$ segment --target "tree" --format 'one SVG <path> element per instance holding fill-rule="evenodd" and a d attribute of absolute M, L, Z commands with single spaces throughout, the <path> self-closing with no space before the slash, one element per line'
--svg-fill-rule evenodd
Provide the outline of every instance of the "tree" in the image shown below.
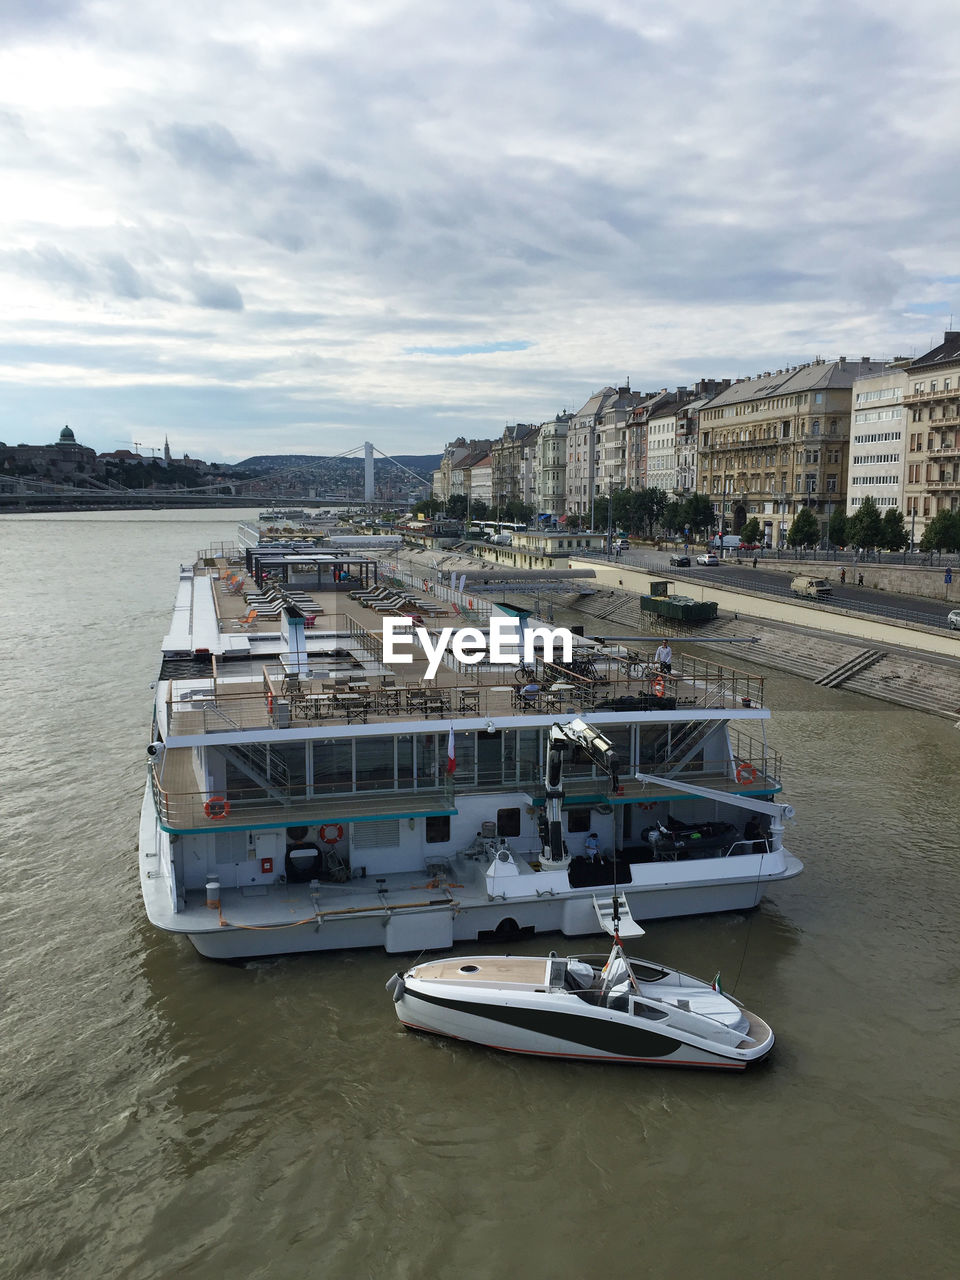
<path fill-rule="evenodd" d="M 925 527 L 920 543 L 920 550 L 927 552 L 934 550 L 951 552 L 960 548 L 960 512 L 940 511 Z"/>
<path fill-rule="evenodd" d="M 885 512 L 882 520 L 881 539 L 879 544 L 883 549 L 893 552 L 899 551 L 906 547 L 909 541 L 909 536 L 904 525 L 903 513 L 897 508 L 890 508 Z"/>
<path fill-rule="evenodd" d="M 802 506 L 792 522 L 787 535 L 787 542 L 792 547 L 815 545 L 820 539 L 821 534 L 819 523 L 811 510 L 807 506 Z"/>
<path fill-rule="evenodd" d="M 489 512 L 488 504 L 483 499 L 472 499 L 470 506 L 471 518 L 477 520 L 483 520 L 488 516 Z"/>
<path fill-rule="evenodd" d="M 467 499 L 464 495 L 454 494 L 448 500 L 446 506 L 446 512 L 449 517 L 453 519 L 461 519 L 465 517 L 467 512 Z"/>
<path fill-rule="evenodd" d="M 596 497 L 594 500 L 593 512 L 595 529 L 605 529 L 607 526 L 608 514 L 608 499 L 605 497 Z"/>
<path fill-rule="evenodd" d="M 630 532 L 635 531 L 634 510 L 634 492 L 629 489 L 619 489 L 614 491 L 612 497 L 614 522 L 617 528 Z"/>
<path fill-rule="evenodd" d="M 664 529 L 667 533 L 674 533 L 683 529 L 683 511 L 682 504 L 676 500 L 669 500 L 665 507 L 661 522 Z"/>
<path fill-rule="evenodd" d="M 662 521 L 668 501 L 665 491 L 656 487 L 639 490 L 635 495 L 636 503 L 636 522 L 639 529 L 652 539 L 655 526 Z"/>
<path fill-rule="evenodd" d="M 705 494 L 693 494 L 684 502 L 684 527 L 688 526 L 693 534 L 708 532 L 714 528 L 716 520 L 712 502 Z"/>
<path fill-rule="evenodd" d="M 759 519 L 756 517 L 751 517 L 744 525 L 740 532 L 742 542 L 749 544 L 758 544 L 761 539 L 761 531 Z"/>
<path fill-rule="evenodd" d="M 507 519 L 516 522 L 528 523 L 534 513 L 534 509 L 530 506 L 517 499 L 510 499 L 505 505 L 505 514 Z"/>
<path fill-rule="evenodd" d="M 849 519 L 847 535 L 852 546 L 870 549 L 880 546 L 883 531 L 882 518 L 875 500 L 868 495 Z"/>
<path fill-rule="evenodd" d="M 844 510 L 838 506 L 830 515 L 828 526 L 828 539 L 832 545 L 842 548 L 846 547 L 849 541 L 848 526 L 848 519 Z"/>

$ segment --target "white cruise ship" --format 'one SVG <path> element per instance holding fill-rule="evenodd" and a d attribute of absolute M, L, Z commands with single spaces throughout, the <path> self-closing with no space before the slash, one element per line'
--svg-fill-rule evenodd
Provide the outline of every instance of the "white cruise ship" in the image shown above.
<path fill-rule="evenodd" d="M 202 955 L 224 959 L 316 950 L 378 946 L 393 954 L 549 931 L 575 936 L 597 933 L 614 894 L 636 920 L 751 908 L 774 883 L 797 875 L 803 867 L 783 846 L 783 822 L 793 811 L 780 800 L 780 760 L 764 739 L 763 680 L 687 656 L 675 658 L 671 675 L 661 675 L 625 648 L 584 643 L 571 661 L 536 659 L 533 670 L 445 656 L 430 680 L 426 656 L 412 649 L 401 663 L 384 646 L 385 618 L 409 616 L 430 635 L 473 622 L 457 604 L 400 584 L 387 550 L 351 538 L 348 545 L 285 546 L 277 542 L 209 549 L 180 571 L 173 621 L 163 644 L 140 830 L 140 872 L 147 915 L 161 929 L 186 935 Z"/>

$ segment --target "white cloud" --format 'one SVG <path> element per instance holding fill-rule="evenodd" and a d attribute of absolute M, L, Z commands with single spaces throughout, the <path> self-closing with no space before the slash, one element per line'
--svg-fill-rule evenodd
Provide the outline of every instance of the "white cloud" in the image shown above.
<path fill-rule="evenodd" d="M 922 344 L 960 310 L 957 217 L 958 73 L 931 0 L 901 7 L 696 1 L 669 8 L 640 0 L 460 0 L 374 0 L 269 5 L 258 0 L 142 6 L 45 2 L 6 6 L 0 24 L 0 143 L 5 160 L 0 277 L 4 289 L 1 436 L 49 438 L 52 391 L 60 421 L 65 386 L 74 388 L 86 442 L 109 447 L 119 414 L 136 414 L 139 433 L 173 425 L 188 451 L 235 457 L 269 448 L 316 449 L 318 440 L 369 435 L 387 448 L 401 428 L 405 450 L 433 451 L 456 432 L 496 432 L 506 420 L 534 420 L 575 405 L 602 383 L 627 376 L 642 388 L 743 373 L 836 351 L 892 355 Z"/>

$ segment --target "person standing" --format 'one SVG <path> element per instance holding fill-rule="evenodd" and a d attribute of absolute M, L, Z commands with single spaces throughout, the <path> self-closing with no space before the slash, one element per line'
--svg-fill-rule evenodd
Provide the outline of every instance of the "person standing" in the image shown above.
<path fill-rule="evenodd" d="M 841 568 L 840 575 L 840 584 L 844 586 L 846 579 L 846 575 L 845 568 Z"/>
<path fill-rule="evenodd" d="M 864 576 L 862 572 L 858 572 L 857 587 L 862 587 L 864 582 Z"/>
<path fill-rule="evenodd" d="M 754 570 L 757 568 L 758 560 L 757 556 L 755 555 L 752 562 L 752 566 Z"/>
<path fill-rule="evenodd" d="M 655 663 L 657 663 L 661 672 L 671 675 L 672 669 L 672 650 L 667 640 L 661 642 L 655 654 Z"/>

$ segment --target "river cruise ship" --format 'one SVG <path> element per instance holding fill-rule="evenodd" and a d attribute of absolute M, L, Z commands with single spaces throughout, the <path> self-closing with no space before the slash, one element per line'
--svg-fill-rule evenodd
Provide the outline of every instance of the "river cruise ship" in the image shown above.
<path fill-rule="evenodd" d="M 220 959 L 374 946 L 395 954 L 550 931 L 576 937 L 595 933 L 614 893 L 637 921 L 754 907 L 771 886 L 803 869 L 783 844 L 784 821 L 793 811 L 779 800 L 781 760 L 766 742 L 762 678 L 675 653 L 672 672 L 660 673 L 642 653 L 581 640 L 571 660 L 545 653 L 528 664 L 461 660 L 448 645 L 429 679 L 427 654 L 410 649 L 400 661 L 384 635 L 404 616 L 435 638 L 472 624 L 483 638 L 493 620 L 469 615 L 480 604 L 403 577 L 389 549 L 351 545 L 286 546 L 276 542 L 209 548 L 180 570 L 172 623 L 163 642 L 140 827 L 140 875 L 147 916 L 157 928 L 186 935 L 201 954 Z"/>

